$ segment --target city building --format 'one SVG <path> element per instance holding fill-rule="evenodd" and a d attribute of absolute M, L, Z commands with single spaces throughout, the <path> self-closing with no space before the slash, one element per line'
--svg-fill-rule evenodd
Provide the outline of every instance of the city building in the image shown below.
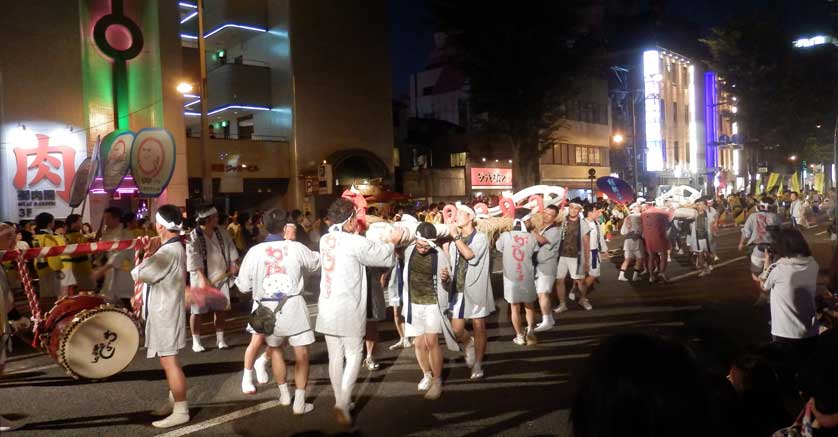
<path fill-rule="evenodd" d="M 447 34 L 442 32 L 434 33 L 434 47 L 431 52 L 425 69 L 410 76 L 409 91 L 410 103 L 408 109 L 411 117 L 416 118 L 441 120 L 468 129 L 470 117 L 466 76 L 456 63 L 460 53 Z"/>
<path fill-rule="evenodd" d="M 355 185 L 367 195 L 391 188 L 393 176 L 393 144 L 387 3 L 383 0 L 366 1 L 364 9 L 342 1 L 315 2 L 299 0 L 206 0 L 203 19 L 207 77 L 208 150 L 201 148 L 200 97 L 197 86 L 200 82 L 196 4 L 192 1 L 179 2 L 185 80 L 197 85 L 183 97 L 184 115 L 190 155 L 189 180 L 191 197 L 201 198 L 205 151 L 210 163 L 216 202 L 230 210 L 264 209 L 276 205 L 315 211 L 323 208 L 345 188 Z"/>
<path fill-rule="evenodd" d="M 137 131 L 151 126 L 170 130 L 177 146 L 176 166 L 167 189 L 157 202 L 183 205 L 187 194 L 187 161 L 181 98 L 175 89 L 181 77 L 181 60 L 177 3 L 164 1 L 83 0 L 42 2 L 5 2 L 0 19 L 0 118 L 0 220 L 18 221 L 31 218 L 44 211 L 63 218 L 72 210 L 69 206 L 70 187 L 77 168 L 86 157 L 92 156 L 97 139 L 119 128 Z M 149 208 L 147 201 L 139 198 L 129 179 L 111 197 L 98 190 L 92 190 L 82 208 L 85 220 L 98 224 L 101 211 L 110 204 L 137 211 Z"/>

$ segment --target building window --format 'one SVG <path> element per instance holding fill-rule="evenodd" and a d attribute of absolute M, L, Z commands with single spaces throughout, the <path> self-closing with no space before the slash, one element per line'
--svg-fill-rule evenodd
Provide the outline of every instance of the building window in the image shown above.
<path fill-rule="evenodd" d="M 684 112 L 684 120 L 685 124 L 688 124 L 689 122 L 689 106 L 687 105 L 685 105 Z"/>
<path fill-rule="evenodd" d="M 423 87 L 423 96 L 427 96 L 433 94 L 433 86 Z"/>
<path fill-rule="evenodd" d="M 554 156 L 557 150 L 556 151 L 557 146 L 555 145 L 548 148 L 541 156 L 540 160 L 541 164 L 556 164 Z"/>
<path fill-rule="evenodd" d="M 462 152 L 460 153 L 450 153 L 450 163 L 451 167 L 465 167 L 467 159 L 467 152 Z"/>
<path fill-rule="evenodd" d="M 673 102 L 673 121 L 677 126 L 678 120 L 678 109 L 677 111 L 678 106 L 677 102 Z"/>
<path fill-rule="evenodd" d="M 675 162 L 677 165 L 680 161 L 680 156 L 679 143 L 680 142 L 676 141 L 674 143 L 674 154 Z"/>
<path fill-rule="evenodd" d="M 393 149 L 393 153 L 394 167 L 400 167 L 400 151 L 398 147 L 394 147 Z"/>
<path fill-rule="evenodd" d="M 575 163 L 578 165 L 602 165 L 603 161 L 602 162 L 603 155 L 600 147 L 592 146 L 575 145 Z"/>

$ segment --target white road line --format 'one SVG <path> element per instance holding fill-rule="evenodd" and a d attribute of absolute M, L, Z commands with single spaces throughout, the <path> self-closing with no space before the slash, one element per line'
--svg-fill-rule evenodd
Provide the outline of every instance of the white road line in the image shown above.
<path fill-rule="evenodd" d="M 4 373 L 8 375 L 19 373 L 28 372 L 32 372 L 54 368 L 58 368 L 60 366 L 57 364 L 47 364 L 49 365 L 38 366 L 40 367 L 26 368 L 26 367 L 5 372 Z"/>
<path fill-rule="evenodd" d="M 719 263 L 714 265 L 714 269 L 720 267 L 749 258 L 746 256 L 741 256 L 736 258 L 725 261 Z M 669 282 L 673 282 L 701 273 L 698 271 L 693 271 L 671 278 L 669 278 Z"/>
<path fill-rule="evenodd" d="M 815 234 L 816 235 L 822 235 L 827 233 L 826 229 L 825 231 L 822 231 Z"/>
<path fill-rule="evenodd" d="M 160 437 L 176 437 L 183 436 L 198 432 L 218 425 L 236 420 L 280 405 L 279 400 L 272 400 L 239 410 L 202 422 L 201 422 L 166 433 L 157 435 Z"/>

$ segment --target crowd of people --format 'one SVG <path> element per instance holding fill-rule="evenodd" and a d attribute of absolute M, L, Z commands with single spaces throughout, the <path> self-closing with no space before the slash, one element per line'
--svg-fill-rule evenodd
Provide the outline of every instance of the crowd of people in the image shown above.
<path fill-rule="evenodd" d="M 141 220 L 114 207 L 104 211 L 103 228 L 96 233 L 76 215 L 59 221 L 44 213 L 32 223 L 0 225 L 0 250 L 55 246 L 87 241 L 144 238 L 144 260 L 135 266 L 132 251 L 113 252 L 103 256 L 65 256 L 34 260 L 40 299 L 53 299 L 82 290 L 98 290 L 113 303 L 130 306 L 135 279 L 147 284 L 143 296 L 147 358 L 158 358 L 169 385 L 169 398 L 154 414 L 164 417 L 152 425 L 167 428 L 188 423 L 187 381 L 176 355 L 186 346 L 188 323 L 194 353 L 205 352 L 200 330 L 202 317 L 212 315 L 218 349 L 228 348 L 224 337 L 225 319 L 235 291 L 252 296 L 252 311 L 247 329 L 252 336 L 243 356 L 242 393 L 251 394 L 273 377 L 278 387 L 280 403 L 298 416 L 315 410 L 306 400 L 310 364 L 308 354 L 317 332 L 325 338 L 336 422 L 349 427 L 353 421 L 353 388 L 361 368 L 376 371 L 377 332 L 390 307 L 399 339 L 390 349 L 413 348 L 420 377 L 416 389 L 431 401 L 443 395 L 444 348 L 463 355 L 471 380 L 483 379 L 488 347 L 487 318 L 497 311 L 491 281 L 492 248 L 499 251 L 503 274 L 503 299 L 509 303 L 515 345 L 524 348 L 538 344 L 538 335 L 555 328 L 557 316 L 568 311 L 572 301 L 585 311 L 594 310 L 589 293 L 599 283 L 603 262 L 620 251 L 608 249 L 608 242 L 621 234 L 623 259 L 617 280 L 665 283 L 673 251 L 689 255 L 701 277 L 710 274 L 718 258 L 715 238 L 724 215 L 734 213 L 729 200 L 704 196 L 689 203 L 636 201 L 628 207 L 607 201 L 592 203 L 577 199 L 540 209 L 516 208 L 511 224 L 492 234 L 478 231 L 479 215 L 471 205 L 457 203 L 453 221 L 442 218 L 444 205 L 400 206 L 386 212 L 369 209 L 362 215 L 353 201 L 341 197 L 315 219 L 308 213 L 275 209 L 252 215 L 238 212 L 226 217 L 211 205 L 199 206 L 188 220 L 180 209 L 169 204 L 159 207 L 153 220 Z M 823 429 L 838 426 L 833 367 L 815 367 L 834 359 L 823 351 L 823 327 L 819 322 L 817 278 L 819 267 L 797 226 L 805 225 L 805 204 L 789 193 L 790 228 L 783 227 L 777 200 L 765 195 L 751 208 L 748 200 L 740 203 L 743 216 L 739 250 L 749 250 L 754 292 L 771 307 L 771 347 L 743 355 L 732 363 L 726 388 L 702 383 L 691 353 L 678 343 L 643 335 L 620 335 L 599 345 L 573 409 L 572 420 L 576 436 L 659 435 L 696 435 L 699 427 L 685 428 L 685 410 L 709 419 L 703 423 L 735 428 L 782 425 L 783 415 L 765 423 L 770 394 L 782 397 L 797 389 L 809 400 L 804 412 Z M 15 265 L 8 265 L 0 276 L 4 345 L 11 331 L 29 326 L 10 300 L 15 279 Z M 319 271 L 318 313 L 313 325 L 303 295 L 306 278 Z M 708 387 L 716 388 L 743 412 L 736 417 L 719 415 Z M 281 349 L 287 344 L 294 352 L 294 392 L 289 388 L 287 367 Z M 370 220 L 378 214 L 393 222 Z"/>

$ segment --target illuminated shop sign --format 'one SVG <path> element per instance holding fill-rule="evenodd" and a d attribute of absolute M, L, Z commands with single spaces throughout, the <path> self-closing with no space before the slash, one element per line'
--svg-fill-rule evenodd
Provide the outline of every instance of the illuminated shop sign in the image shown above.
<path fill-rule="evenodd" d="M 471 184 L 473 189 L 512 189 L 512 168 L 471 168 Z"/>
<path fill-rule="evenodd" d="M 57 217 L 64 217 L 70 213 L 69 201 L 72 182 L 77 168 L 86 157 L 86 134 L 77 127 L 72 130 L 65 124 L 27 122 L 12 126 L 8 125 L 4 126 L 0 143 L 0 174 L 2 178 L 0 193 L 0 216 L 3 220 L 14 221 L 33 218 L 41 212 L 48 212 Z"/>
<path fill-rule="evenodd" d="M 648 50 L 643 53 L 643 65 L 645 113 L 646 157 L 646 171 L 662 171 L 664 158 L 663 153 L 662 127 L 661 94 L 660 86 L 662 79 L 660 67 L 660 55 L 658 50 Z"/>

